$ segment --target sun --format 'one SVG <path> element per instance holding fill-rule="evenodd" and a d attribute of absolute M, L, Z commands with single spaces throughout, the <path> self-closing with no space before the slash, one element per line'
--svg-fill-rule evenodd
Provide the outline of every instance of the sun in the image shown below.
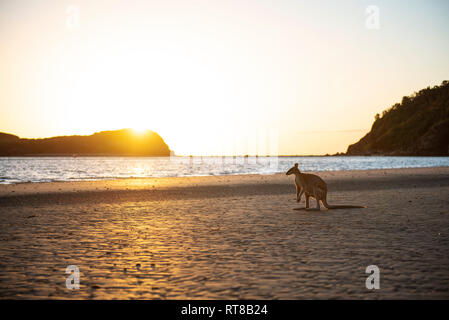
<path fill-rule="evenodd" d="M 138 134 L 142 134 L 149 130 L 147 127 L 141 126 L 133 126 L 132 129 L 134 133 Z"/>

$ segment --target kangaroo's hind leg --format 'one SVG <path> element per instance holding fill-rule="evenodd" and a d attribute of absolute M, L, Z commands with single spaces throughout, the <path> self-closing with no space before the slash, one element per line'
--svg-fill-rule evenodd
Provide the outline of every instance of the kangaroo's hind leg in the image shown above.
<path fill-rule="evenodd" d="M 317 210 L 319 210 L 317 211 L 321 210 L 320 205 L 320 201 L 318 197 L 316 199 L 317 204 L 316 209 Z"/>
<path fill-rule="evenodd" d="M 308 205 L 306 204 L 307 209 L 305 210 L 315 211 L 319 211 L 321 210 L 320 205 L 319 189 L 318 191 L 315 187 L 313 190 L 313 195 L 316 200 L 317 204 L 316 208 L 308 208 Z"/>

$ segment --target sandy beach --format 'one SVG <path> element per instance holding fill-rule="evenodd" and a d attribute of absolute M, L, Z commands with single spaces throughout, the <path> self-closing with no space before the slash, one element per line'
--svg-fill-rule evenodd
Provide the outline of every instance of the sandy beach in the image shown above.
<path fill-rule="evenodd" d="M 449 298 L 449 167 L 434 168 L 323 172 L 318 173 L 329 185 L 328 203 L 366 205 L 364 209 L 323 210 L 319 212 L 292 210 L 304 206 L 304 199 L 297 205 L 292 175 L 256 175 L 131 179 L 100 181 L 33 183 L 0 186 L 0 298 L 27 299 L 329 299 L 408 299 Z M 67 265 L 77 265 L 80 270 L 80 289 L 71 291 L 65 285 Z M 367 290 L 365 268 L 376 264 L 380 270 L 380 290 Z"/>

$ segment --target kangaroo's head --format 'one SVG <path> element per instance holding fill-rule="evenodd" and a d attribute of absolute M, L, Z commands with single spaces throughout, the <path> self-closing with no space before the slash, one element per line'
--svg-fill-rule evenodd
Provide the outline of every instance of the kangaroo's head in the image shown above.
<path fill-rule="evenodd" d="M 286 172 L 286 175 L 292 175 L 290 174 L 300 173 L 298 166 L 298 163 L 294 163 L 296 164 Z"/>

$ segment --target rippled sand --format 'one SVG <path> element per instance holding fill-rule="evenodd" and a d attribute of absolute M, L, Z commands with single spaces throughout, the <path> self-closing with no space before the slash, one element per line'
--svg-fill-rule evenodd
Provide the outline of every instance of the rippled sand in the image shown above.
<path fill-rule="evenodd" d="M 231 299 L 400 298 L 449 298 L 449 168 L 433 168 L 319 173 L 329 184 L 329 203 L 365 204 L 367 209 L 323 210 L 319 212 L 295 211 L 296 205 L 292 178 L 284 175 L 146 179 L 131 179 L 103 182 L 52 183 L 0 186 L 0 298 L 150 299 Z M 365 267 L 373 264 L 380 268 L 380 290 L 371 291 L 365 288 Z M 80 290 L 69 291 L 65 286 L 67 265 L 77 265 L 80 269 Z"/>

